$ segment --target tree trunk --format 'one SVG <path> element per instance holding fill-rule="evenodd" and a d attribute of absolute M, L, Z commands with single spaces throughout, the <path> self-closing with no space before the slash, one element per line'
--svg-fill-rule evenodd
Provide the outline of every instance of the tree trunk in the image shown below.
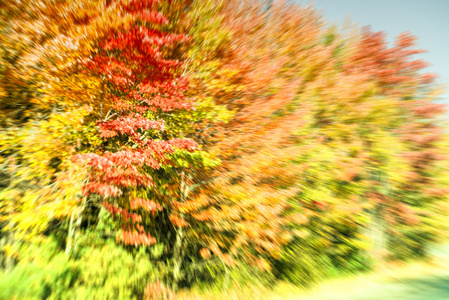
<path fill-rule="evenodd" d="M 382 268 L 384 264 L 388 248 L 388 243 L 389 237 L 387 233 L 388 227 L 385 217 L 385 204 L 381 202 L 382 203 L 376 203 L 372 209 L 368 213 L 371 220 L 366 229 L 366 234 L 370 241 L 370 250 L 372 258 L 374 259 L 377 266 Z M 371 180 L 381 184 L 376 188 L 374 190 L 384 197 L 390 197 L 392 192 L 390 184 L 383 174 L 377 170 L 371 174 Z"/>
<path fill-rule="evenodd" d="M 176 233 L 176 239 L 174 247 L 174 268 L 173 273 L 175 289 L 177 289 L 180 282 L 182 278 L 182 267 L 184 260 L 185 255 L 184 246 L 185 233 L 182 227 L 178 227 Z M 185 178 L 185 172 L 184 168 L 181 174 L 180 198 L 180 202 L 185 202 L 190 192 L 191 188 L 187 184 Z M 180 216 L 184 220 L 184 214 L 181 213 Z"/>
<path fill-rule="evenodd" d="M 71 217 L 69 223 L 68 234 L 67 239 L 65 253 L 68 257 L 72 249 L 74 233 L 74 229 L 73 222 L 74 224 L 75 211 L 72 211 Z"/>
<path fill-rule="evenodd" d="M 76 242 L 79 236 L 79 233 L 81 229 L 82 218 L 82 214 L 85 208 L 85 204 L 84 204 L 79 208 L 78 212 L 74 211 L 72 212 L 69 224 L 67 241 L 66 246 L 65 253 L 67 257 L 71 254 L 73 250 L 76 250 L 77 246 Z"/>
<path fill-rule="evenodd" d="M 173 273 L 174 279 L 175 289 L 177 289 L 180 281 L 182 278 L 181 270 L 184 256 L 183 249 L 182 250 L 183 246 L 184 233 L 182 228 L 179 228 L 177 232 L 175 245 L 174 250 L 174 269 Z"/>
<path fill-rule="evenodd" d="M 13 256 L 9 255 L 5 255 L 5 269 L 8 273 L 12 271 L 14 267 L 16 262 Z M 6 238 L 5 244 L 9 243 L 9 244 L 13 245 L 14 241 L 14 234 L 15 233 L 11 232 L 7 235 L 7 240 Z"/>
<path fill-rule="evenodd" d="M 383 215 L 383 210 L 382 206 L 380 206 L 374 210 L 371 215 L 371 223 L 369 229 L 369 235 L 371 242 L 371 246 L 373 254 L 373 258 L 376 260 L 376 264 L 383 265 L 385 261 L 385 254 L 387 250 L 388 240 L 387 229 L 387 225 L 385 219 Z"/>

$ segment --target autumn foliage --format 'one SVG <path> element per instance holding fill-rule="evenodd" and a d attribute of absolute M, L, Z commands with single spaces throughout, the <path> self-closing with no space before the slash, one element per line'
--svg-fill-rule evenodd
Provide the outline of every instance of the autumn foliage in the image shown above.
<path fill-rule="evenodd" d="M 0 43 L 0 91 L 1 161 L 0 186 L 2 269 L 19 274 L 26 267 L 58 264 L 58 276 L 72 276 L 67 287 L 51 286 L 54 297 L 63 297 L 68 290 L 82 297 L 88 294 L 107 298 L 112 294 L 149 299 L 174 296 L 173 290 L 208 283 L 224 287 L 256 280 L 286 280 L 305 286 L 328 276 L 335 270 L 356 271 L 368 269 L 386 261 L 426 255 L 428 246 L 446 237 L 447 195 L 447 141 L 443 121 L 444 107 L 434 101 L 440 92 L 434 75 L 425 72 L 426 62 L 416 59 L 415 38 L 408 32 L 397 37 L 394 45 L 389 47 L 384 34 L 365 28 L 347 32 L 328 26 L 312 6 L 303 7 L 284 1 L 199 1 L 171 0 L 20 1 L 8 0 L 1 4 Z M 95 254 L 100 265 L 85 266 L 90 252 Z M 44 275 L 36 286 L 48 284 Z"/>

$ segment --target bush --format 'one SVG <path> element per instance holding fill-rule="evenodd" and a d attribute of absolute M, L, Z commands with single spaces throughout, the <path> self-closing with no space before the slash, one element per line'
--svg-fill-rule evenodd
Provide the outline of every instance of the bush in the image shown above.
<path fill-rule="evenodd" d="M 151 282 L 156 280 L 156 273 L 147 255 L 143 250 L 132 253 L 111 241 L 99 247 L 84 247 L 75 258 L 70 259 L 63 254 L 59 254 L 48 258 L 48 247 L 42 247 L 42 253 L 30 252 L 37 256 L 23 260 L 24 262 L 15 267 L 11 273 L 3 273 L 0 277 L 0 299 L 142 299 L 145 288 Z"/>

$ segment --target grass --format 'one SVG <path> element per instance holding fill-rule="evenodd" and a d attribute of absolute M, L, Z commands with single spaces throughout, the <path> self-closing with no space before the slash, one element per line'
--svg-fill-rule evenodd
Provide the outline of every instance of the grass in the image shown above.
<path fill-rule="evenodd" d="M 389 263 L 369 273 L 350 275 L 325 281 L 315 287 L 308 289 L 301 288 L 286 282 L 281 282 L 273 288 L 252 284 L 245 287 L 236 286 L 230 291 L 211 290 L 204 291 L 194 290 L 179 294 L 177 299 L 213 299 L 222 300 L 241 299 L 245 300 L 256 299 L 326 300 L 393 300 L 397 299 L 428 300 L 449 299 L 449 246 L 444 246 L 431 259 L 409 263 Z"/>

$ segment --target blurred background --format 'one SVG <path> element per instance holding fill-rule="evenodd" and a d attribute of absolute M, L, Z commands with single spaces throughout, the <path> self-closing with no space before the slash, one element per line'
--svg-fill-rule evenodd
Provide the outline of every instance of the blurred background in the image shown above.
<path fill-rule="evenodd" d="M 449 61 L 446 56 L 449 44 L 446 40 L 448 1 L 348 1 L 152 0 L 2 0 L 0 10 L 0 299 L 449 299 L 448 175 L 447 89 Z"/>

